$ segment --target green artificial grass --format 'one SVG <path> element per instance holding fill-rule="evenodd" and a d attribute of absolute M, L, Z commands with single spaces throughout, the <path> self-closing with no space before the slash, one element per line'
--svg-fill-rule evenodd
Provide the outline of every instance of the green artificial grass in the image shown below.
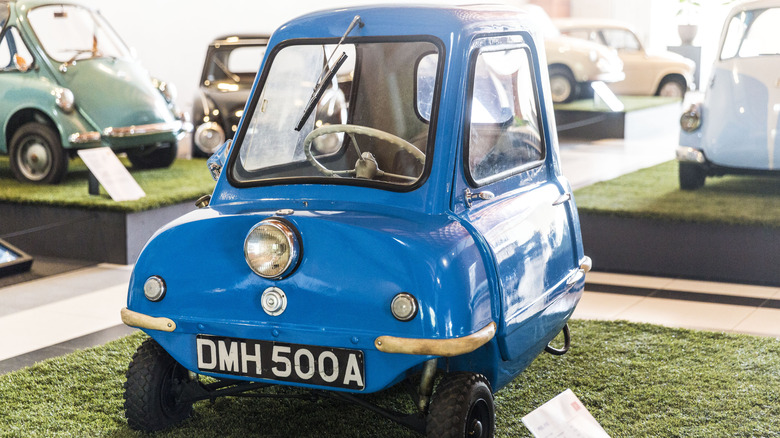
<path fill-rule="evenodd" d="M 496 394 L 497 437 L 530 437 L 520 418 L 566 389 L 571 388 L 611 437 L 780 437 L 780 339 L 667 328 L 647 324 L 578 320 L 570 322 L 573 338 L 570 353 L 560 357 L 541 354 L 525 372 Z M 139 333 L 108 344 L 39 363 L 31 367 L 0 376 L 0 436 L 21 437 L 134 437 L 147 436 L 129 429 L 122 410 L 124 373 L 134 351 L 146 336 Z M 384 437 L 417 436 L 401 427 L 353 405 L 331 400 L 312 402 L 302 400 L 221 398 L 213 402 L 198 402 L 193 416 L 178 427 L 155 434 L 159 437 L 228 437 L 265 436 L 328 437 L 361 436 Z M 366 397 L 387 407 L 406 404 L 407 396 L 394 389 Z M 280 388 L 280 392 L 299 393 L 296 389 Z"/>
<path fill-rule="evenodd" d="M 680 103 L 680 99 L 672 97 L 646 96 L 618 96 L 618 99 L 623 103 L 625 112 L 629 112 L 675 103 Z M 561 103 L 553 105 L 555 110 L 572 111 L 612 112 L 604 103 L 599 104 L 593 98 L 573 101 L 568 103 Z"/>
<path fill-rule="evenodd" d="M 143 211 L 177 203 L 192 201 L 205 194 L 212 192 L 215 184 L 207 168 L 205 159 L 177 159 L 170 168 L 161 169 L 139 170 L 129 169 L 134 178 L 145 192 L 147 196 L 135 201 L 114 202 L 101 186 L 100 195 L 92 196 L 88 194 L 88 170 L 80 159 L 70 160 L 68 172 L 63 183 L 56 185 L 41 185 L 18 182 L 12 175 L 7 157 L 0 157 L 0 202 L 5 203 L 31 204 L 80 208 L 95 210 L 131 212 Z M 128 162 L 123 158 L 124 165 L 129 166 Z"/>
<path fill-rule="evenodd" d="M 707 178 L 704 188 L 693 191 L 684 191 L 679 188 L 677 162 L 670 161 L 607 181 L 597 183 L 575 191 L 575 198 L 580 213 L 603 215 L 631 218 L 645 218 L 684 222 L 757 226 L 773 228 L 780 228 L 780 178 L 761 176 L 728 176 Z"/>

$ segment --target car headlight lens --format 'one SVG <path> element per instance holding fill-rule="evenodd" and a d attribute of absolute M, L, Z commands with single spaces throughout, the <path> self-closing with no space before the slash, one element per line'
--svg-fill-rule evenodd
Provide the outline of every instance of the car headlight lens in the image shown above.
<path fill-rule="evenodd" d="M 64 88 L 58 87 L 53 90 L 53 95 L 54 95 L 57 106 L 67 113 L 69 113 L 73 110 L 74 106 L 74 96 L 71 90 Z"/>
<path fill-rule="evenodd" d="M 151 301 L 155 302 L 159 301 L 164 298 L 166 291 L 166 286 L 164 280 L 160 277 L 155 275 L 148 278 L 144 284 L 144 296 Z"/>
<path fill-rule="evenodd" d="M 692 132 L 698 129 L 701 125 L 701 119 L 700 110 L 697 105 L 692 105 L 689 109 L 684 112 L 681 117 L 680 120 L 681 129 L 687 132 Z"/>
<path fill-rule="evenodd" d="M 391 302 L 391 311 L 394 317 L 400 321 L 408 321 L 412 319 L 416 316 L 418 309 L 417 302 L 413 295 L 403 292 L 396 295 Z"/>
<path fill-rule="evenodd" d="M 194 137 L 194 141 L 197 147 L 204 152 L 211 153 L 223 143 L 225 139 L 225 134 L 223 128 L 217 123 L 213 122 L 209 122 L 199 125 L 196 129 Z"/>
<path fill-rule="evenodd" d="M 277 279 L 289 275 L 296 267 L 300 253 L 300 244 L 297 234 L 292 226 L 283 221 L 274 218 L 270 218 L 260 222 L 250 231 L 245 240 L 244 249 L 245 257 L 248 264 L 253 271 L 262 277 L 272 279 Z"/>

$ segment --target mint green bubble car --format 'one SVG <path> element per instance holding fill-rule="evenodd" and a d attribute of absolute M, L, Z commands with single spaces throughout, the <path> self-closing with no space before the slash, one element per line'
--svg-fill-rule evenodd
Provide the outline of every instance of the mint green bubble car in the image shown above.
<path fill-rule="evenodd" d="M 22 0 L 0 4 L 0 23 L 2 27 L 0 38 L 0 119 L 4 131 L 0 139 L 0 154 L 8 155 L 13 176 L 23 182 L 57 184 L 65 177 L 70 157 L 74 157 L 78 149 L 108 146 L 118 153 L 125 152 L 134 167 L 153 168 L 170 166 L 176 158 L 178 141 L 185 132 L 184 119 L 174 105 L 175 92 L 171 86 L 150 76 L 107 22 L 98 12 L 74 3 L 64 2 L 52 3 L 40 0 Z"/>

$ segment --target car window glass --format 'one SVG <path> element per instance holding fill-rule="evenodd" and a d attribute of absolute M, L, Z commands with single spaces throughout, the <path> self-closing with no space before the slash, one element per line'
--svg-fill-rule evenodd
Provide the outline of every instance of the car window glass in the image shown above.
<path fill-rule="evenodd" d="M 129 50 L 101 15 L 83 7 L 75 5 L 46 5 L 31 9 L 27 15 L 31 26 L 46 53 L 57 62 L 70 62 L 94 58 L 131 58 Z"/>
<path fill-rule="evenodd" d="M 238 47 L 231 51 L 230 54 L 227 65 L 228 69 L 232 72 L 241 74 L 244 73 L 249 73 L 253 74 L 257 72 L 265 52 L 266 46 L 247 46 L 245 47 Z"/>
<path fill-rule="evenodd" d="M 432 53 L 421 58 L 417 65 L 416 104 L 417 111 L 421 118 L 426 121 L 430 121 L 435 85 L 436 73 L 438 61 L 438 54 Z"/>
<path fill-rule="evenodd" d="M 780 8 L 769 9 L 752 11 L 754 16 L 753 20 L 744 36 L 739 52 L 739 57 L 748 57 L 780 54 L 780 38 L 778 38 L 778 28 L 780 25 Z"/>
<path fill-rule="evenodd" d="M 609 47 L 620 50 L 635 51 L 640 50 L 639 42 L 633 33 L 622 29 L 604 29 L 602 32 L 605 42 Z"/>
<path fill-rule="evenodd" d="M 0 68 L 4 71 L 27 71 L 33 65 L 33 58 L 22 39 L 18 31 L 15 27 L 8 28 L 0 42 Z"/>
<path fill-rule="evenodd" d="M 470 97 L 471 115 L 470 113 L 468 143 L 466 153 L 469 173 L 473 181 L 480 183 L 514 173 L 544 158 L 544 146 L 540 132 L 538 100 L 535 90 L 535 75 L 531 65 L 529 51 L 523 47 L 509 50 L 480 52 L 477 58 L 473 76 L 473 90 Z"/>

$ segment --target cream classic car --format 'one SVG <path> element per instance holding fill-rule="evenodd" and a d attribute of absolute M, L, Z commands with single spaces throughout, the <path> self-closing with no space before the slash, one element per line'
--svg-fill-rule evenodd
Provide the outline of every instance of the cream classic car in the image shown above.
<path fill-rule="evenodd" d="M 648 53 L 634 32 L 627 26 L 619 22 L 609 20 L 572 18 L 556 20 L 555 24 L 563 34 L 605 45 L 616 50 L 622 61 L 625 80 L 608 84 L 611 90 L 617 94 L 626 95 L 652 95 L 676 97 L 682 98 L 693 85 L 694 62 L 677 54 L 669 52 Z"/>

